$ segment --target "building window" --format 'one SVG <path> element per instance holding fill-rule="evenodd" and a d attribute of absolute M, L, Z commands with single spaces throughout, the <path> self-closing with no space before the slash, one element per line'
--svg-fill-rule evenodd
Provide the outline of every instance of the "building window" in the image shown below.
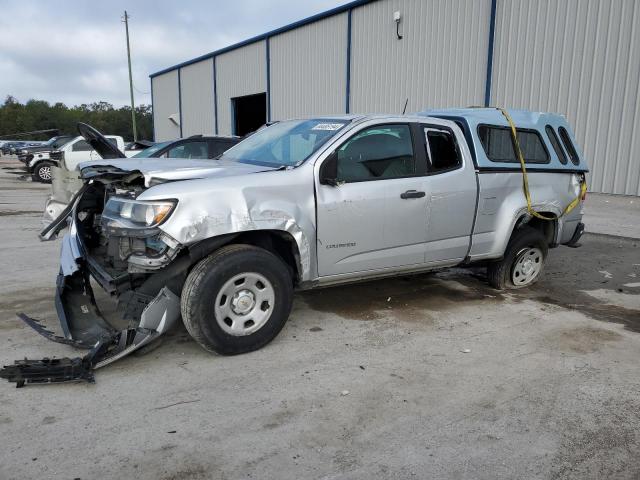
<path fill-rule="evenodd" d="M 480 125 L 478 128 L 478 135 L 488 158 L 493 162 L 502 163 L 520 163 L 516 153 L 511 131 L 509 127 L 496 126 L 492 125 Z M 516 129 L 516 135 L 526 164 L 527 163 L 542 164 L 549 163 L 550 158 L 545 146 L 539 133 L 535 130 L 523 129 Z"/>

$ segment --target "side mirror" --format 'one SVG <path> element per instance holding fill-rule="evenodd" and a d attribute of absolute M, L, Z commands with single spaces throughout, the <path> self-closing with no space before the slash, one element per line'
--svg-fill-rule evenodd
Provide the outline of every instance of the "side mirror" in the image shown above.
<path fill-rule="evenodd" d="M 319 180 L 320 184 L 324 185 L 328 185 L 336 187 L 340 185 L 337 179 L 337 153 L 335 150 L 323 163 L 320 168 L 319 175 Z"/>

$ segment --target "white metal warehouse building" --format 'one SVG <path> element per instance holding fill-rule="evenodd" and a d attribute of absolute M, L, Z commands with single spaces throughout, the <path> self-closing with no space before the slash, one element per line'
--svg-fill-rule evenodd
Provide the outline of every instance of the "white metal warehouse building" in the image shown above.
<path fill-rule="evenodd" d="M 200 134 L 239 135 L 268 121 L 307 116 L 346 113 L 400 113 L 408 98 L 407 113 L 431 108 L 487 105 L 562 113 L 570 120 L 590 167 L 590 191 L 640 196 L 640 0 L 359 0 L 152 74 L 151 81 L 155 141 Z"/>

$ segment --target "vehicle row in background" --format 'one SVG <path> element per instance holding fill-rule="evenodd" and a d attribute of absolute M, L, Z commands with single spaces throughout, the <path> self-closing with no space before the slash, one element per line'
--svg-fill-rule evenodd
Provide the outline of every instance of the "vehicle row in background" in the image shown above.
<path fill-rule="evenodd" d="M 149 161 L 156 158 L 165 158 L 208 162 L 216 158 L 241 140 L 237 137 L 221 137 L 196 135 L 191 137 L 155 144 L 141 151 L 122 150 L 120 144 L 97 139 L 90 142 L 82 137 L 76 137 L 91 148 L 91 156 L 83 155 L 74 155 L 72 147 L 68 144 L 59 152 L 52 152 L 49 169 L 49 180 L 38 180 L 52 182 L 52 193 L 46 203 L 43 218 L 45 224 L 50 222 L 61 213 L 82 185 L 78 168 L 78 163 L 99 159 L 107 159 L 131 157 L 131 161 Z M 34 180 L 37 180 L 40 174 L 34 170 Z M 85 133 L 85 138 L 89 135 Z"/>
<path fill-rule="evenodd" d="M 19 150 L 24 148 L 41 146 L 45 142 L 33 141 L 4 141 L 0 143 L 0 152 L 4 155 L 13 155 L 17 154 Z"/>

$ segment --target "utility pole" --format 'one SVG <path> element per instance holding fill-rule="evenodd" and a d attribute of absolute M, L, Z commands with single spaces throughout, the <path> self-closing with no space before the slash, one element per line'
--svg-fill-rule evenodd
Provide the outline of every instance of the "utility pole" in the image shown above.
<path fill-rule="evenodd" d="M 134 141 L 137 141 L 137 132 L 135 112 L 134 93 L 133 88 L 132 73 L 131 62 L 130 45 L 129 36 L 128 21 L 129 17 L 127 12 L 125 9 L 124 14 L 124 19 L 126 34 L 127 53 L 128 61 L 129 79 L 130 87 L 131 107 L 133 138 Z"/>

